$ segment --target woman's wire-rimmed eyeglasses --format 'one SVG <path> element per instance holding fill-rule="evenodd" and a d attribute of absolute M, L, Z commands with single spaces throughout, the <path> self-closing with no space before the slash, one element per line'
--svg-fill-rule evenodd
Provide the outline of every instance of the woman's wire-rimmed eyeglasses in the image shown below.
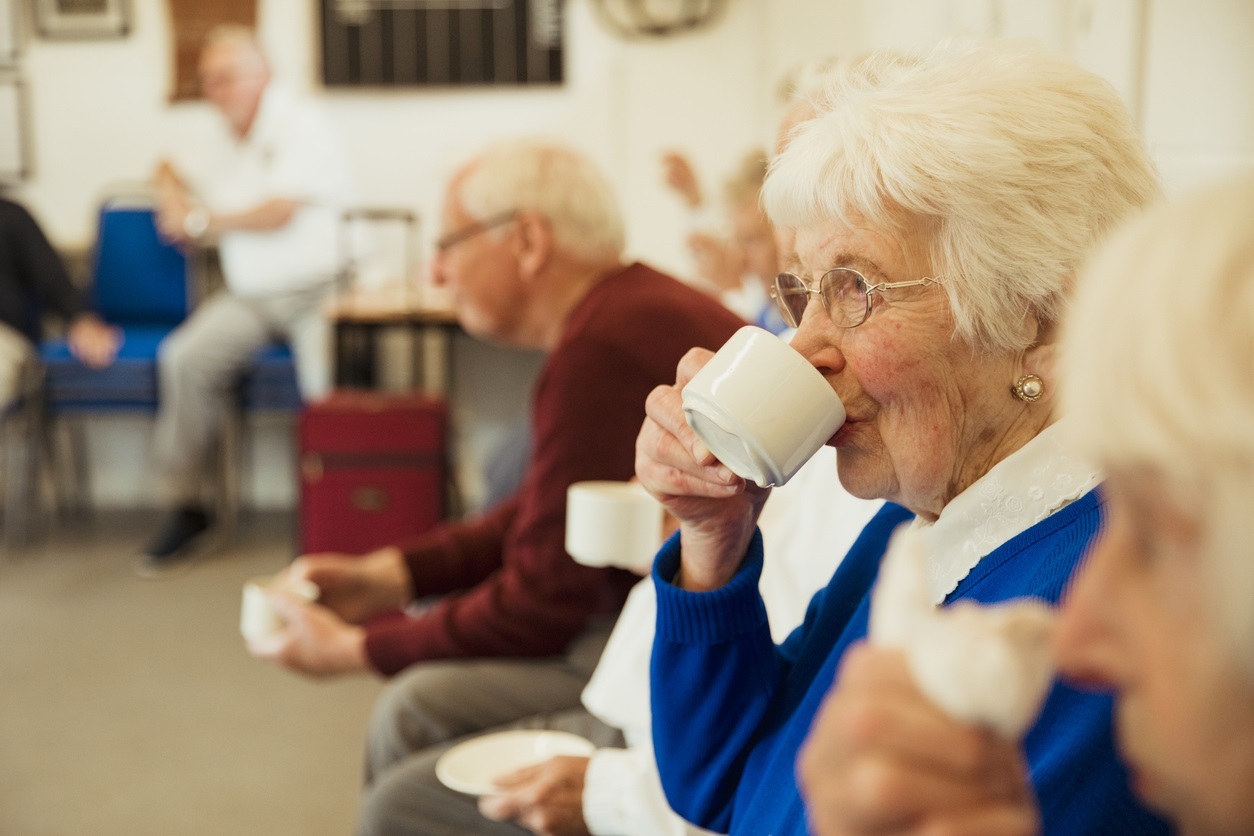
<path fill-rule="evenodd" d="M 434 245 L 437 252 L 443 254 L 454 246 L 482 233 L 505 224 L 517 218 L 519 210 L 509 210 L 495 214 L 483 219 L 471 222 L 438 238 Z"/>
<path fill-rule="evenodd" d="M 905 287 L 939 285 L 945 281 L 940 277 L 924 277 L 918 280 L 872 284 L 858 271 L 852 268 L 838 267 L 827 271 L 819 280 L 817 288 L 813 288 L 797 275 L 789 272 L 782 272 L 776 276 L 770 294 L 775 300 L 786 323 L 791 327 L 799 327 L 811 294 L 818 295 L 832 320 L 837 326 L 851 328 L 862 324 L 869 317 L 872 305 L 871 294 Z"/>

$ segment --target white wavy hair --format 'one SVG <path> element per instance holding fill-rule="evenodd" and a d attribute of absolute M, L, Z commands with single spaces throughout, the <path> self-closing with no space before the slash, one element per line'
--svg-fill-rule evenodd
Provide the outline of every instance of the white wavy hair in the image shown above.
<path fill-rule="evenodd" d="M 587 158 L 572 149 L 545 140 L 527 139 L 500 142 L 489 147 L 474 159 L 458 186 L 457 196 L 464 211 L 472 217 L 482 219 L 506 211 L 533 211 L 547 218 L 559 247 L 576 257 L 592 261 L 619 258 L 625 246 L 625 234 L 622 216 L 612 188 L 600 170 Z"/>
<path fill-rule="evenodd" d="M 1099 76 L 1027 42 L 1001 41 L 978 44 L 950 41 L 927 53 L 873 52 L 837 69 L 814 101 L 817 116 L 794 127 L 787 149 L 773 161 L 762 195 L 767 214 L 775 224 L 794 229 L 822 222 L 860 219 L 892 234 L 924 234 L 933 275 L 943 275 L 958 336 L 984 349 L 1022 350 L 1031 341 L 1021 325 L 1029 313 L 1048 323 L 1058 321 L 1073 273 L 1091 247 L 1123 218 L 1158 195 L 1157 173 L 1115 90 Z"/>
<path fill-rule="evenodd" d="M 1254 504 L 1254 176 L 1254 172 L 1234 182 L 1201 190 L 1184 200 L 1158 206 L 1120 231 L 1083 269 L 1073 308 L 1063 330 L 1062 395 L 1077 440 L 1093 459 L 1110 468 L 1145 468 L 1162 476 L 1175 506 L 1200 525 L 1205 565 L 1216 611 L 1249 677 L 1254 680 L 1254 543 L 1248 520 Z"/>

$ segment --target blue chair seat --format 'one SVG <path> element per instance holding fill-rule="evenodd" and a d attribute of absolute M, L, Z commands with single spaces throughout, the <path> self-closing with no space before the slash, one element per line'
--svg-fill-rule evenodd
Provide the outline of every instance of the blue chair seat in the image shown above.
<path fill-rule="evenodd" d="M 174 329 L 170 326 L 132 326 L 123 328 L 124 337 L 114 364 L 104 369 L 94 369 L 80 363 L 71 353 L 65 339 L 46 340 L 40 345 L 39 355 L 45 369 L 44 390 L 49 401 L 60 412 L 95 411 L 156 411 L 159 395 L 157 370 L 154 362 L 160 342 Z"/>
<path fill-rule="evenodd" d="M 299 411 L 303 404 L 295 372 L 294 361 L 290 346 L 275 343 L 262 349 L 253 356 L 252 363 L 240 383 L 240 403 L 245 411 Z"/>

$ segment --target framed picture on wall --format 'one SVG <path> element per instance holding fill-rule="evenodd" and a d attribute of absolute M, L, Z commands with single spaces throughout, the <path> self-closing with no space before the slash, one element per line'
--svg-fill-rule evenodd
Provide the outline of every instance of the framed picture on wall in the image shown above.
<path fill-rule="evenodd" d="M 15 65 L 20 55 L 18 33 L 16 0 L 0 0 L 0 67 L 6 67 Z"/>
<path fill-rule="evenodd" d="M 321 0 L 323 80 L 328 87 L 480 86 L 561 85 L 564 77 L 564 25 L 562 0 Z"/>
<path fill-rule="evenodd" d="M 33 14 L 36 32 L 46 38 L 76 38 L 83 39 L 123 37 L 129 33 L 131 26 L 130 0 L 33 0 Z"/>
<path fill-rule="evenodd" d="M 26 95 L 24 84 L 15 70 L 3 69 L 0 73 L 0 183 L 13 183 L 25 179 L 31 172 L 30 146 L 27 140 Z"/>

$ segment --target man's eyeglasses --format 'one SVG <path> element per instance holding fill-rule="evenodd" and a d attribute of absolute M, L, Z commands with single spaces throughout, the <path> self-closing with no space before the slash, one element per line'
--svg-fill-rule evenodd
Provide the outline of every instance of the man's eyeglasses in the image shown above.
<path fill-rule="evenodd" d="M 477 235 L 505 224 L 517 218 L 518 210 L 508 210 L 467 224 L 440 237 L 435 243 L 436 252 L 443 254 L 456 245 Z"/>
<path fill-rule="evenodd" d="M 872 307 L 871 294 L 905 287 L 938 285 L 943 283 L 943 278 L 926 277 L 911 281 L 872 284 L 859 272 L 851 268 L 838 267 L 827 271 L 821 278 L 816 289 L 809 286 L 803 279 L 792 273 L 784 272 L 777 275 L 770 293 L 775 300 L 786 323 L 793 328 L 799 327 L 811 294 L 819 296 L 833 322 L 840 327 L 851 328 L 862 324 L 869 316 Z"/>

